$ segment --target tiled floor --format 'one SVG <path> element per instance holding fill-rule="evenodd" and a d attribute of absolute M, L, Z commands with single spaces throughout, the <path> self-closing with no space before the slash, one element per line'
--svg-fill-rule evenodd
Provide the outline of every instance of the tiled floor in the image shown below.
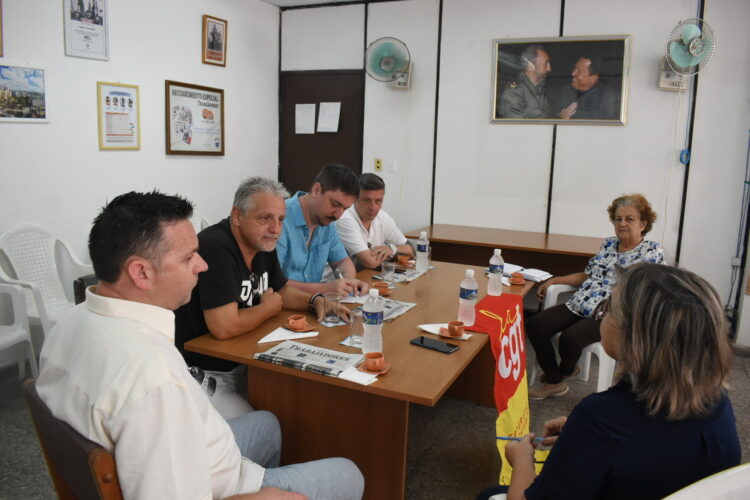
<path fill-rule="evenodd" d="M 406 497 L 413 500 L 430 499 L 473 499 L 477 493 L 497 480 L 500 462 L 494 444 L 496 410 L 445 397 L 435 408 L 412 405 L 410 411 L 408 478 Z M 51 499 L 55 497 L 26 407 L 22 397 L 15 367 L 0 369 L 0 493 L 0 499 Z M 738 429 L 742 443 L 743 461 L 750 461 L 750 357 L 736 356 L 732 374 L 730 393 L 737 419 Z M 540 430 L 544 421 L 560 415 L 566 415 L 581 398 L 594 390 L 596 378 L 586 383 L 575 381 L 571 384 L 571 391 L 565 396 L 531 403 L 531 430 Z M 596 374 L 596 365 L 592 363 L 592 373 Z"/>

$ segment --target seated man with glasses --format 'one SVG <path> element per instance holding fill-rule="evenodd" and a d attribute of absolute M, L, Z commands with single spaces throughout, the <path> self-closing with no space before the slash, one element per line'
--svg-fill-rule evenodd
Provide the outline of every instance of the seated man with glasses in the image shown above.
<path fill-rule="evenodd" d="M 305 498 L 291 491 L 313 498 L 361 498 L 364 479 L 355 465 L 347 459 L 335 458 L 279 467 L 281 436 L 278 420 L 268 411 L 254 411 L 229 421 L 221 417 L 192 375 L 174 344 L 174 310 L 187 302 L 200 274 L 208 268 L 198 252 L 198 242 L 191 222 L 192 204 L 183 198 L 161 194 L 131 192 L 114 198 L 95 219 L 89 237 L 89 252 L 99 284 L 86 290 L 86 301 L 72 309 L 53 329 L 41 349 L 41 369 L 36 385 L 40 397 L 56 418 L 65 421 L 86 438 L 99 444 L 114 455 L 120 485 L 125 498 L 225 498 L 236 494 L 240 498 Z"/>

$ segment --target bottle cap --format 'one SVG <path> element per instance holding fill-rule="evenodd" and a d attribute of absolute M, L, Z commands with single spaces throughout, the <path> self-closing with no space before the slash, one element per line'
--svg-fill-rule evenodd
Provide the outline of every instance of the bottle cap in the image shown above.
<path fill-rule="evenodd" d="M 420 239 L 425 239 L 427 234 L 426 231 L 421 231 L 420 234 Z"/>
<path fill-rule="evenodd" d="M 473 279 L 474 277 L 474 270 L 472 269 L 467 269 L 465 274 L 466 278 Z"/>
<path fill-rule="evenodd" d="M 494 255 L 501 255 L 501 249 L 494 249 Z"/>
<path fill-rule="evenodd" d="M 379 290 L 375 288 L 370 288 L 369 291 L 369 296 L 372 297 L 379 297 Z"/>

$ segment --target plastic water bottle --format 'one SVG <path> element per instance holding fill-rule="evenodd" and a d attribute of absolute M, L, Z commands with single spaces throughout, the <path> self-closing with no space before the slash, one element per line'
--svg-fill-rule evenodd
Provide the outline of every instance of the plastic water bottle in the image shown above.
<path fill-rule="evenodd" d="M 495 249 L 494 253 L 489 262 L 489 278 L 487 290 L 487 294 L 491 296 L 498 296 L 502 295 L 502 280 L 504 269 L 504 261 L 501 255 L 501 249 Z"/>
<path fill-rule="evenodd" d="M 429 267 L 428 253 L 429 245 L 429 241 L 427 237 L 426 231 L 421 231 L 420 236 L 417 242 L 416 263 L 416 270 L 420 272 L 427 271 Z"/>
<path fill-rule="evenodd" d="M 474 277 L 474 270 L 470 269 L 466 270 L 465 278 L 461 281 L 460 286 L 459 306 L 458 315 L 458 321 L 462 321 L 466 327 L 473 325 L 475 322 L 475 306 L 477 299 L 477 283 Z"/>
<path fill-rule="evenodd" d="M 364 332 L 362 342 L 362 351 L 365 355 L 370 352 L 382 352 L 382 337 L 383 315 L 384 307 L 382 301 L 379 297 L 379 293 L 377 289 L 371 288 L 369 291 L 369 295 L 363 306 L 363 316 Z"/>

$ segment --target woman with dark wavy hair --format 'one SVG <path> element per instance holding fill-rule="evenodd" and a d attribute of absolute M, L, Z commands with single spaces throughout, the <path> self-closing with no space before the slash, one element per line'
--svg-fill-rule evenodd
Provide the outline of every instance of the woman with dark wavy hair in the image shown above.
<path fill-rule="evenodd" d="M 617 197 L 606 210 L 616 235 L 605 239 L 597 255 L 591 258 L 583 272 L 552 278 L 538 288 L 537 295 L 542 301 L 548 287 L 553 284 L 566 284 L 580 287 L 566 303 L 549 308 L 534 315 L 526 321 L 526 334 L 534 348 L 537 361 L 544 372 L 539 385 L 529 391 L 530 399 L 538 400 L 553 396 L 562 396 L 568 392 L 568 386 L 564 381 L 577 373 L 577 365 L 583 348 L 599 340 L 599 321 L 593 317 L 593 312 L 601 301 L 608 299 L 616 279 L 615 265 L 624 267 L 641 262 L 664 263 L 663 251 L 659 243 L 643 238 L 651 229 L 656 219 L 656 214 L 645 197 L 639 193 Z M 551 340 L 558 332 L 562 332 L 558 343 L 560 359 L 559 363 Z M 529 387 L 536 382 L 529 380 Z"/>
<path fill-rule="evenodd" d="M 622 374 L 619 383 L 607 391 L 590 395 L 579 403 L 568 418 L 560 417 L 545 423 L 542 445 L 554 445 L 539 476 L 535 478 L 533 465 L 534 435 L 529 434 L 505 447 L 506 456 L 513 469 L 507 500 L 549 498 L 604 499 L 661 498 L 705 477 L 740 463 L 740 446 L 731 402 L 724 391 L 732 358 L 725 315 L 717 292 L 705 280 L 686 270 L 651 264 L 637 264 L 623 271 L 613 294 L 609 313 L 605 303 L 597 313 L 602 318 L 601 329 L 602 344 L 606 352 L 618 361 Z M 478 498 L 489 498 L 489 490 Z"/>

